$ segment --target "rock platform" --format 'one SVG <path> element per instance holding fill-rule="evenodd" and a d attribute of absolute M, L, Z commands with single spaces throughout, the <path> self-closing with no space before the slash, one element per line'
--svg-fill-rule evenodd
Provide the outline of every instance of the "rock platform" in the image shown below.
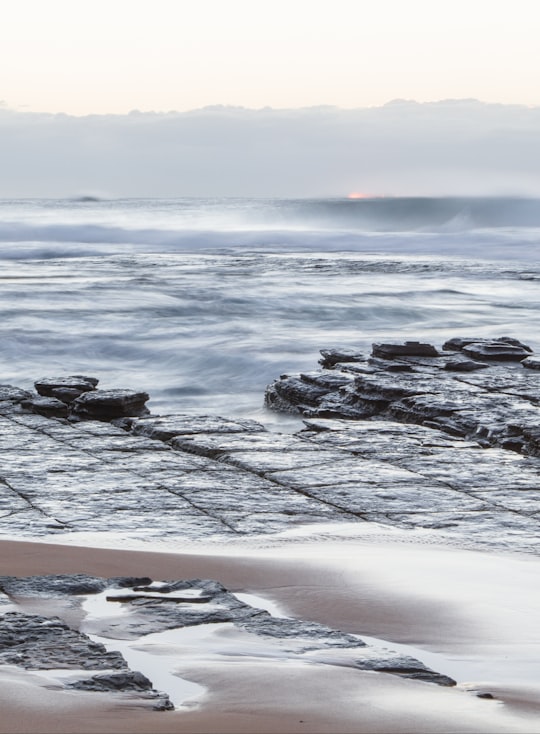
<path fill-rule="evenodd" d="M 343 665 L 360 670 L 395 675 L 444 686 L 455 686 L 454 680 L 429 668 L 412 656 L 368 645 L 356 635 L 341 632 L 318 623 L 273 616 L 268 611 L 246 604 L 216 581 L 201 579 L 155 582 L 149 578 L 101 578 L 81 574 L 68 576 L 0 577 L 0 665 L 13 665 L 51 675 L 60 670 L 72 673 L 63 677 L 63 687 L 82 691 L 121 694 L 129 699 L 138 699 L 155 710 L 165 711 L 174 708 L 167 693 L 155 690 L 149 678 L 140 671 L 130 669 L 124 656 L 114 647 L 132 640 L 135 649 L 144 650 L 146 636 L 165 631 L 193 627 L 213 625 L 237 629 L 237 655 L 240 662 L 245 655 L 254 655 L 253 645 L 258 643 L 264 658 L 286 659 L 328 665 Z M 84 608 L 85 602 L 100 593 L 108 603 L 123 606 L 122 614 L 112 616 L 106 609 L 101 616 L 89 614 Z M 25 605 L 38 599 L 50 610 L 52 601 L 57 614 L 48 616 L 25 613 Z M 217 639 L 215 654 L 219 655 L 219 643 Z M 228 647 L 227 656 L 234 655 Z M 62 617 L 70 619 L 69 626 Z"/>
<path fill-rule="evenodd" d="M 452 339 L 440 349 L 415 342 L 375 345 L 370 358 L 344 348 L 322 350 L 321 367 L 313 372 L 282 377 L 267 388 L 266 406 L 302 415 L 305 426 L 295 434 L 274 433 L 255 421 L 214 416 L 151 415 L 145 405 L 149 395 L 128 390 L 97 390 L 97 378 L 78 376 L 37 380 L 35 393 L 8 385 L 0 385 L 0 534 L 32 539 L 78 533 L 108 533 L 138 540 L 183 542 L 187 539 L 221 543 L 240 537 L 267 536 L 301 526 L 356 523 L 360 529 L 368 523 L 429 532 L 430 538 L 466 547 L 537 553 L 540 524 L 540 361 L 519 341 L 504 337 L 497 340 Z M 292 658 L 394 674 L 449 686 L 455 682 L 407 656 L 373 648 L 355 636 L 309 622 L 276 617 L 241 601 L 216 581 L 199 580 L 106 579 L 77 575 L 20 578 L 0 576 L 0 662 L 33 670 L 70 669 L 75 675 L 64 685 L 80 690 L 122 693 L 163 711 L 172 706 L 167 693 L 159 693 L 142 672 L 131 670 L 113 640 L 139 640 L 157 632 L 207 624 L 230 624 L 244 634 L 275 642 Z M 124 615 L 84 622 L 83 601 L 101 593 L 124 608 Z M 29 614 L 24 601 L 37 598 L 55 602 L 56 616 Z"/>
<path fill-rule="evenodd" d="M 197 415 L 150 415 L 140 397 L 132 401 L 132 391 L 97 391 L 95 378 L 81 377 L 41 380 L 37 383 L 47 400 L 69 391 L 68 415 L 43 415 L 36 395 L 12 386 L 0 386 L 0 534 L 30 537 L 69 533 L 114 533 L 137 539 L 222 541 L 248 535 L 268 535 L 305 524 L 373 522 L 403 528 L 421 528 L 467 547 L 486 547 L 537 553 L 540 518 L 540 376 L 528 347 L 513 339 L 480 342 L 460 338 L 448 342 L 442 352 L 429 344 L 379 345 L 373 351 L 387 356 L 364 357 L 351 350 L 322 350 L 323 367 L 314 372 L 282 377 L 267 388 L 267 406 L 303 415 L 305 428 L 292 435 L 272 432 L 256 421 Z M 100 421 L 72 407 L 79 399 L 99 394 Z M 470 369 L 482 349 L 489 354 L 478 368 Z M 86 388 L 76 399 L 72 390 Z"/>

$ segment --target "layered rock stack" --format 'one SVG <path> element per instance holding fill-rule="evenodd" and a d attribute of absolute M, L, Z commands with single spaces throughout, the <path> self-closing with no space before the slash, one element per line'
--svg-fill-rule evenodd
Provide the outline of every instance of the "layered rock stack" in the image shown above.
<path fill-rule="evenodd" d="M 91 420 L 109 421 L 127 417 L 138 417 L 150 413 L 145 405 L 149 398 L 149 393 L 127 389 L 112 389 L 106 390 L 96 389 L 99 381 L 96 377 L 74 375 L 65 377 L 39 379 L 34 384 L 37 393 L 33 393 L 8 386 L 0 386 L 0 409 L 2 401 L 17 403 L 26 411 L 52 418 L 66 418 L 73 421 L 86 419 Z"/>
<path fill-rule="evenodd" d="M 488 339 L 456 337 L 445 342 L 440 350 L 429 344 L 413 341 L 396 344 L 375 343 L 369 358 L 350 349 L 321 349 L 320 370 L 291 376 L 285 375 L 267 387 L 265 398 L 266 406 L 271 409 L 299 414 L 306 417 L 366 420 L 377 418 L 421 425 L 474 441 L 486 446 L 498 446 L 531 455 L 540 455 L 540 370 L 540 359 L 533 354 L 530 347 L 511 337 Z"/>

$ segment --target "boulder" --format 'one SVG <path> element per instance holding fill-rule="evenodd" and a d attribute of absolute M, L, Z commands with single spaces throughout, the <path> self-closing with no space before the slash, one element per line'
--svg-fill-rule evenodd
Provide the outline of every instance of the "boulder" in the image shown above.
<path fill-rule="evenodd" d="M 66 403 L 54 397 L 46 397 L 39 396 L 23 400 L 21 403 L 21 407 L 33 413 L 47 417 L 66 418 L 68 414 L 69 409 Z"/>
<path fill-rule="evenodd" d="M 39 395 L 46 397 L 52 397 L 67 403 L 71 403 L 83 393 L 95 390 L 98 383 L 98 378 L 77 375 L 73 376 L 53 378 L 43 378 L 35 382 L 34 385 Z"/>
<path fill-rule="evenodd" d="M 427 357 L 438 357 L 439 353 L 434 346 L 426 343 L 422 343 L 418 341 L 407 341 L 401 344 L 375 343 L 372 346 L 372 356 L 384 359 L 392 359 L 396 357 L 410 356 Z"/>
<path fill-rule="evenodd" d="M 540 370 L 540 358 L 532 356 L 529 356 L 522 360 L 521 363 L 525 368 L 535 370 Z"/>
<path fill-rule="evenodd" d="M 529 352 L 526 348 L 505 342 L 494 340 L 494 341 L 470 343 L 464 346 L 461 351 L 474 360 L 521 361 L 529 356 Z"/>
<path fill-rule="evenodd" d="M 71 405 L 71 415 L 77 418 L 104 421 L 110 421 L 118 418 L 148 415 L 149 412 L 145 405 L 149 397 L 148 393 L 126 389 L 112 389 L 108 390 L 96 390 L 85 392 L 78 397 Z"/>
<path fill-rule="evenodd" d="M 479 338 L 469 337 L 455 337 L 448 340 L 443 344 L 442 349 L 446 351 L 461 351 L 465 347 L 472 344 L 506 344 L 512 346 L 519 347 L 529 353 L 533 351 L 529 346 L 514 338 L 504 336 L 492 339 L 477 337 Z"/>

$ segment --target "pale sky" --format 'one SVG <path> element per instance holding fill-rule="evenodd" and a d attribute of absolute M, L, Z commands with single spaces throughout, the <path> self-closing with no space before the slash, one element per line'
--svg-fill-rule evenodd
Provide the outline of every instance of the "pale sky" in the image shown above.
<path fill-rule="evenodd" d="M 397 97 L 422 102 L 453 98 L 475 98 L 485 101 L 540 106 L 540 0 L 46 0 L 19 0 L 3 4 L 0 28 L 0 99 L 11 109 L 23 111 L 62 112 L 77 115 L 96 113 L 125 113 L 131 110 L 182 111 L 218 104 L 250 107 L 294 108 L 325 104 L 351 108 L 381 105 Z"/>

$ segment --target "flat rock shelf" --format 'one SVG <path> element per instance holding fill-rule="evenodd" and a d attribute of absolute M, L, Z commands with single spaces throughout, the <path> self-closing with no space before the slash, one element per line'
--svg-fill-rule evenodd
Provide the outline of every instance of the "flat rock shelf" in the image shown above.
<path fill-rule="evenodd" d="M 305 426 L 295 434 L 274 433 L 252 420 L 203 415 L 151 415 L 145 405 L 149 394 L 127 390 L 100 390 L 97 378 L 80 375 L 36 380 L 36 393 L 10 385 L 0 385 L 0 532 L 6 536 L 31 539 L 82 533 L 107 533 L 140 541 L 198 541 L 222 543 L 244 537 L 267 536 L 307 525 L 370 524 L 428 531 L 435 538 L 464 547 L 537 554 L 540 519 L 540 371 L 530 348 L 513 338 L 482 340 L 457 337 L 442 347 L 410 341 L 399 344 L 375 344 L 369 358 L 349 349 L 324 349 L 317 371 L 281 377 L 266 388 L 267 407 L 302 415 Z M 0 663 L 36 671 L 68 671 L 61 679 L 63 688 L 122 695 L 160 711 L 174 708 L 168 691 L 160 692 L 145 671 L 135 669 L 125 656 L 153 636 L 185 628 L 226 625 L 241 649 L 257 647 L 266 656 L 343 666 L 453 687 L 455 681 L 408 655 L 366 644 L 360 637 L 314 622 L 275 616 L 240 599 L 214 579 L 156 581 L 146 577 L 103 578 L 77 574 L 62 576 L 0 577 Z M 108 610 L 91 616 L 92 598 Z"/>
<path fill-rule="evenodd" d="M 12 386 L 0 386 L 0 533 L 25 537 L 70 533 L 114 532 L 138 539 L 221 540 L 280 532 L 300 525 L 324 523 L 377 523 L 405 528 L 425 528 L 468 547 L 484 547 L 537 553 L 540 516 L 539 464 L 540 444 L 540 375 L 528 346 L 504 336 L 494 342 L 457 338 L 446 343 L 442 352 L 431 346 L 408 341 L 401 345 L 374 345 L 373 356 L 365 358 L 352 350 L 322 349 L 322 367 L 315 372 L 282 377 L 266 389 L 267 407 L 303 415 L 305 428 L 292 435 L 269 432 L 257 421 L 198 415 L 150 415 L 144 405 L 147 395 L 126 390 L 96 390 L 97 379 L 79 376 L 37 380 L 40 396 Z M 82 409 L 80 400 L 93 398 L 94 414 Z M 61 402 L 58 416 L 49 404 L 44 412 L 42 400 Z"/>

